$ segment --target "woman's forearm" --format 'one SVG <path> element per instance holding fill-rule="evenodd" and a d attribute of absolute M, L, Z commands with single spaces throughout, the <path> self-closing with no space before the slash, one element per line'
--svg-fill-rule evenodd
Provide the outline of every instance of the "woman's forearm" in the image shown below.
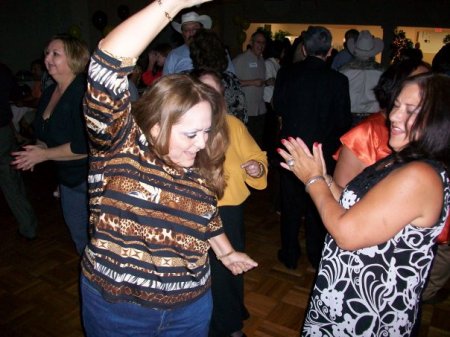
<path fill-rule="evenodd" d="M 226 256 L 224 255 L 231 253 L 229 252 L 234 252 L 234 249 L 231 244 L 225 233 L 220 234 L 220 235 L 210 238 L 209 241 L 210 244 L 212 249 L 216 255 L 217 257 Z"/>
<path fill-rule="evenodd" d="M 45 156 L 46 160 L 63 161 L 75 160 L 80 159 L 87 157 L 87 154 L 77 154 L 72 152 L 70 145 L 70 143 L 66 143 L 56 147 L 49 148 L 45 148 Z"/>
<path fill-rule="evenodd" d="M 212 249 L 216 255 L 217 259 L 221 261 L 225 267 L 229 269 L 234 275 L 237 275 L 247 271 L 259 265 L 246 254 L 241 252 L 236 252 L 229 241 L 225 233 L 223 233 L 208 240 Z"/>
<path fill-rule="evenodd" d="M 333 190 L 340 189 L 334 183 L 329 187 L 327 186 L 326 181 L 320 181 L 309 186 L 308 189 L 309 194 L 315 205 L 324 225 L 329 233 L 334 237 L 339 237 L 340 234 L 339 230 L 339 226 L 336 226 L 339 220 L 345 213 L 345 209 L 338 203 Z M 326 191 L 329 189 L 331 191 Z"/>

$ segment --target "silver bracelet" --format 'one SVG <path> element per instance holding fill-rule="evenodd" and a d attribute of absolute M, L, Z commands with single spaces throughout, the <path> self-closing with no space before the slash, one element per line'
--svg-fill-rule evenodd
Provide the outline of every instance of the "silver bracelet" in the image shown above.
<path fill-rule="evenodd" d="M 324 177 L 320 175 L 316 176 L 314 176 L 309 179 L 305 184 L 305 191 L 308 192 L 308 190 L 309 186 L 319 181 L 325 181 L 323 182 L 327 183 Z"/>

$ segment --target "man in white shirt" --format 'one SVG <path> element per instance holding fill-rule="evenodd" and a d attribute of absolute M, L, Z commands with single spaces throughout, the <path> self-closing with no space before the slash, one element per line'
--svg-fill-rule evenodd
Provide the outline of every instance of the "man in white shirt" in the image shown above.
<path fill-rule="evenodd" d="M 240 81 L 242 89 L 245 94 L 248 112 L 248 121 L 247 126 L 250 133 L 261 148 L 263 141 L 263 135 L 265 127 L 265 121 L 266 107 L 263 97 L 266 78 L 266 71 L 264 59 L 262 55 L 266 44 L 266 38 L 262 32 L 258 31 L 251 36 L 250 47 L 246 52 L 240 54 L 233 59 L 233 63 L 235 68 L 236 74 Z"/>

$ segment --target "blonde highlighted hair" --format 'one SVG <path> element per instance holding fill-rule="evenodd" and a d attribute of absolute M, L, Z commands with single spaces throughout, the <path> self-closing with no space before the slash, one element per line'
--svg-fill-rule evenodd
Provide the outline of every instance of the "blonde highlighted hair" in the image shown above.
<path fill-rule="evenodd" d="M 64 49 L 69 67 L 75 75 L 77 75 L 85 71 L 87 65 L 89 61 L 90 55 L 89 50 L 86 44 L 82 41 L 78 39 L 67 34 L 57 34 L 52 37 L 48 43 L 45 50 L 47 50 L 49 44 L 53 41 L 58 40 L 63 43 Z"/>

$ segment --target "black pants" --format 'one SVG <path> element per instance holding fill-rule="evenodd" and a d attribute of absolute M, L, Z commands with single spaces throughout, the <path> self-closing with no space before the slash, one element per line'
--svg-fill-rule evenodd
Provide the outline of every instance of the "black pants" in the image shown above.
<path fill-rule="evenodd" d="M 301 253 L 298 239 L 300 226 L 302 222 L 302 217 L 304 217 L 307 255 L 309 261 L 313 267 L 317 268 L 320 262 L 326 230 L 323 224 L 315 206 L 306 191 L 303 183 L 292 173 L 286 170 L 280 169 L 281 200 L 281 254 L 286 262 L 295 266 Z"/>
<path fill-rule="evenodd" d="M 237 276 L 233 275 L 216 257 L 214 253 L 211 249 L 209 253 L 211 269 L 211 274 L 213 306 L 209 335 L 211 337 L 224 337 L 243 328 L 243 321 L 250 316 L 244 304 L 244 280 L 242 274 Z M 236 206 L 223 206 L 219 207 L 219 211 L 223 224 L 225 232 L 235 250 L 240 251 L 244 251 L 245 246 L 244 215 L 244 206 L 243 204 Z"/>
<path fill-rule="evenodd" d="M 260 147 L 261 149 L 265 150 L 264 147 L 264 136 L 266 119 L 266 115 L 264 114 L 265 115 L 251 116 L 248 117 L 247 128 L 249 132 L 254 139 Z"/>
<path fill-rule="evenodd" d="M 278 162 L 281 157 L 276 151 L 277 147 L 280 147 L 280 127 L 279 118 L 269 103 L 266 103 L 265 128 L 263 139 L 263 150 L 267 151 L 267 156 L 269 160 L 269 164 L 273 165 L 274 161 Z"/>

